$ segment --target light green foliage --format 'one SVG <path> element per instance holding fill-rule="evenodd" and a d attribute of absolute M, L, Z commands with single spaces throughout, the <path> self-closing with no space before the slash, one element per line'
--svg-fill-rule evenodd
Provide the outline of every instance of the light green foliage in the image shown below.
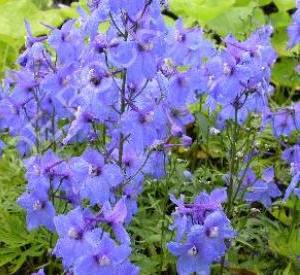
<path fill-rule="evenodd" d="M 300 80 L 300 75 L 295 72 L 295 68 L 298 63 L 294 58 L 290 57 L 283 57 L 281 61 L 279 63 L 275 64 L 275 66 L 272 72 L 273 76 L 274 83 L 279 86 L 281 85 L 287 87 L 291 88 L 299 86 Z"/>
<path fill-rule="evenodd" d="M 207 27 L 211 29 L 219 34 L 223 36 L 227 35 L 229 30 L 238 37 L 241 38 L 245 37 L 245 33 L 249 33 L 255 29 L 259 26 L 263 25 L 265 23 L 265 19 L 262 11 L 258 8 L 256 4 L 251 3 L 247 6 L 233 6 L 225 13 L 220 14 L 220 15 L 207 23 Z"/>
<path fill-rule="evenodd" d="M 23 192 L 24 188 L 23 168 L 19 157 L 15 151 L 11 149 L 6 149 L 0 160 L 0 207 L 7 211 L 13 212 L 18 211 L 18 207 L 16 205 L 15 201 L 22 192 Z"/>
<path fill-rule="evenodd" d="M 23 213 L 19 212 L 11 213 L 2 209 L 1 208 L 0 217 L 1 221 L 0 234 L 1 245 L 0 246 L 0 274 L 13 274 L 25 265 L 27 272 L 30 270 L 34 271 L 35 267 L 33 264 L 33 259 L 38 258 L 42 259 L 42 255 L 47 256 L 47 252 L 49 245 L 50 234 L 44 228 L 37 231 L 29 232 L 27 231 Z"/>
<path fill-rule="evenodd" d="M 198 0 L 194 1 L 184 0 L 171 0 L 170 5 L 171 9 L 176 13 L 183 16 L 186 20 L 187 23 L 192 23 L 198 21 L 202 25 L 206 24 L 206 23 L 220 15 L 226 13 L 230 7 L 234 5 L 235 0 L 229 0 L 225 1 L 221 0 Z"/>
<path fill-rule="evenodd" d="M 46 230 L 42 229 L 37 231 L 28 232 L 26 228 L 25 216 L 23 210 L 16 204 L 16 200 L 24 190 L 24 171 L 17 153 L 9 147 L 5 152 L 0 160 L 0 219 L 1 223 L 0 230 L 0 274 L 13 274 L 25 266 L 27 271 L 21 274 L 28 274 L 29 270 L 33 271 L 37 263 L 33 264 L 33 259 L 37 258 L 42 259 L 42 256 L 46 256 L 49 245 L 50 234 Z M 13 142 L 8 142 L 12 145 Z"/>

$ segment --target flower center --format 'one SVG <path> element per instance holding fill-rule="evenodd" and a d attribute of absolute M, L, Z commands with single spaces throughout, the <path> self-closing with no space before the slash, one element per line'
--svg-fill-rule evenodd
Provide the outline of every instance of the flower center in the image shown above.
<path fill-rule="evenodd" d="M 232 69 L 228 63 L 224 63 L 223 67 L 223 71 L 225 75 L 230 75 L 232 73 Z"/>
<path fill-rule="evenodd" d="M 98 260 L 97 261 L 100 266 L 107 266 L 111 264 L 111 260 L 105 255 L 101 255 L 103 256 L 98 257 Z"/>
<path fill-rule="evenodd" d="M 89 79 L 92 84 L 97 87 L 98 86 L 101 84 L 101 80 L 102 80 L 100 76 L 98 75 L 97 74 L 95 70 L 96 69 L 91 69 L 89 72 Z"/>
<path fill-rule="evenodd" d="M 154 112 L 150 112 L 146 114 L 144 114 L 140 113 L 138 119 L 141 124 L 147 123 L 152 121 L 154 116 Z"/>
<path fill-rule="evenodd" d="M 193 247 L 188 250 L 188 255 L 191 256 L 196 256 L 198 252 L 198 251 L 195 245 Z"/>
<path fill-rule="evenodd" d="M 185 42 L 186 38 L 186 35 L 183 33 L 181 33 L 177 31 L 175 35 L 176 40 L 179 42 Z"/>
<path fill-rule="evenodd" d="M 77 239 L 75 240 L 81 239 L 82 235 L 81 232 L 80 232 L 73 227 L 71 227 L 68 232 L 68 236 L 73 239 Z"/>
<path fill-rule="evenodd" d="M 89 174 L 94 177 L 102 175 L 101 174 L 101 168 L 99 167 L 93 166 L 95 165 L 90 165 L 89 168 Z"/>
<path fill-rule="evenodd" d="M 213 238 L 217 238 L 219 235 L 219 228 L 216 226 L 212 227 L 208 230 L 208 237 Z"/>
<path fill-rule="evenodd" d="M 36 210 L 40 210 L 44 207 L 44 203 L 39 200 L 36 200 L 33 204 L 33 209 Z"/>
<path fill-rule="evenodd" d="M 153 44 L 151 43 L 145 43 L 141 44 L 142 43 L 138 44 L 138 50 L 141 52 L 148 52 L 152 50 L 153 48 Z"/>

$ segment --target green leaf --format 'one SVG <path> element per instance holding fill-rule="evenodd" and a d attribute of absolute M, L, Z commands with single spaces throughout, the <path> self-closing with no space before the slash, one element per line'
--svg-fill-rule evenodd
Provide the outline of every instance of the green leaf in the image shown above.
<path fill-rule="evenodd" d="M 219 34 L 223 36 L 227 35 L 229 33 L 233 34 L 239 38 L 243 38 L 247 35 L 254 30 L 258 28 L 265 23 L 265 19 L 261 9 L 257 8 L 256 4 L 252 4 L 245 7 L 233 7 L 227 10 L 227 12 L 220 15 L 207 23 L 208 28 L 212 29 Z"/>
<path fill-rule="evenodd" d="M 65 19 L 63 15 L 66 10 L 70 10 L 68 8 L 64 9 L 52 9 L 41 11 L 32 1 L 26 0 L 11 0 L 5 2 L 0 5 L 0 34 L 4 34 L 12 37 L 18 39 L 23 38 L 25 34 L 24 20 L 28 20 L 31 24 L 32 29 L 34 34 L 39 35 L 49 31 L 40 23 L 56 26 L 60 24 Z"/>
<path fill-rule="evenodd" d="M 17 55 L 17 51 L 14 45 L 10 44 L 5 41 L 7 40 L 2 37 L 5 37 L 0 35 L 0 58 L 1 56 L 0 63 L 0 72 L 2 72 L 8 68 L 8 67 L 12 67 L 15 61 L 15 59 Z M 0 76 L 1 78 L 1 73 Z"/>
<path fill-rule="evenodd" d="M 274 13 L 270 15 L 271 23 L 274 28 L 287 28 L 287 27 L 290 23 L 291 20 L 290 17 L 286 11 L 279 11 L 281 12 Z"/>
<path fill-rule="evenodd" d="M 280 11 L 286 11 L 290 9 L 295 8 L 295 0 L 274 0 L 274 2 Z"/>
<path fill-rule="evenodd" d="M 291 275 L 292 273 L 292 262 L 289 262 L 289 263 L 285 269 L 284 268 L 283 275 Z"/>
<path fill-rule="evenodd" d="M 274 67 L 272 74 L 272 78 L 275 84 L 280 86 L 293 87 L 299 84 L 300 82 L 300 75 L 295 72 L 295 68 L 298 63 L 297 62 L 294 58 L 290 58 L 286 57 L 281 59 L 280 62 L 277 62 Z"/>
<path fill-rule="evenodd" d="M 199 23 L 203 25 L 207 22 L 213 19 L 222 14 L 226 13 L 229 8 L 235 4 L 235 0 L 225 0 L 227 1 L 219 0 L 200 0 L 196 1 L 180 0 L 170 0 L 170 6 L 171 10 L 177 14 L 181 15 L 185 18 L 187 23 L 190 24 L 194 23 L 194 21 L 198 21 Z"/>
<path fill-rule="evenodd" d="M 260 6 L 264 6 L 269 4 L 273 1 L 271 0 L 258 0 Z"/>
<path fill-rule="evenodd" d="M 39 257 L 45 253 L 49 247 L 49 241 L 50 233 L 43 229 L 27 232 L 24 216 L 21 212 L 11 213 L 3 209 L 0 209 L 0 220 L 1 218 L 0 237 L 1 242 L 0 245 L 0 267 L 6 265 L 12 274 L 18 271 L 26 262 L 28 258 Z"/>

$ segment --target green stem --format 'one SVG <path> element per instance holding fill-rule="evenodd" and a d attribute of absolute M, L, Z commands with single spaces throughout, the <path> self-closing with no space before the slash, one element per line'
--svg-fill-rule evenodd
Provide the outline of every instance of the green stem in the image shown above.
<path fill-rule="evenodd" d="M 230 143 L 230 147 L 229 149 L 230 153 L 229 160 L 229 172 L 230 174 L 228 192 L 228 202 L 226 206 L 226 213 L 229 218 L 231 217 L 232 213 L 232 209 L 234 201 L 233 198 L 234 187 L 237 170 L 237 152 L 238 130 L 238 109 L 236 106 L 235 111 L 235 112 L 233 128 L 231 132 L 232 136 L 228 138 Z M 221 264 L 220 273 L 221 275 L 224 273 L 225 263 L 225 255 L 224 255 L 221 260 Z"/>
<path fill-rule="evenodd" d="M 162 223 L 161 228 L 161 232 L 160 249 L 161 253 L 160 264 L 160 271 L 163 272 L 163 270 L 165 255 L 164 251 L 165 251 L 166 235 L 166 231 L 168 224 L 166 221 L 167 212 L 169 195 L 168 194 L 170 183 L 170 179 L 172 172 L 172 170 L 169 174 L 166 168 L 165 161 L 166 156 L 164 154 L 164 164 L 166 176 L 163 186 L 163 194 L 162 211 L 162 215 L 161 219 Z"/>
<path fill-rule="evenodd" d="M 120 110 L 121 116 L 125 111 L 126 106 L 125 97 L 126 87 L 127 75 L 127 71 L 125 70 L 123 74 L 123 79 L 121 91 L 121 103 Z M 124 141 L 124 137 L 122 133 L 120 134 L 119 147 L 119 154 L 118 158 L 119 166 L 122 167 L 123 149 Z"/>
<path fill-rule="evenodd" d="M 231 216 L 232 207 L 234 202 L 233 201 L 233 195 L 236 172 L 237 159 L 237 152 L 236 148 L 238 137 L 238 122 L 237 124 L 238 116 L 238 108 L 235 108 L 235 112 L 234 123 L 232 133 L 232 137 L 230 140 L 230 150 L 229 167 L 230 177 L 229 181 L 228 196 L 228 203 L 226 208 L 228 216 Z"/>

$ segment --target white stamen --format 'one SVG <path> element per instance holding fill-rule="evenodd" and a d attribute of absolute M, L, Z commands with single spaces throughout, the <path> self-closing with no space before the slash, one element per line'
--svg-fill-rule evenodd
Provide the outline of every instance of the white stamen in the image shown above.
<path fill-rule="evenodd" d="M 68 236 L 71 238 L 76 239 L 79 237 L 79 234 L 77 230 L 73 227 L 71 227 L 68 232 Z"/>
<path fill-rule="evenodd" d="M 99 258 L 98 262 L 100 266 L 107 266 L 111 264 L 111 260 L 105 255 L 104 255 L 100 257 Z"/>
<path fill-rule="evenodd" d="M 198 252 L 196 246 L 194 245 L 193 247 L 188 250 L 188 255 L 191 256 L 195 256 Z"/>
<path fill-rule="evenodd" d="M 43 205 L 41 201 L 38 200 L 34 202 L 33 207 L 34 210 L 41 210 L 43 207 Z"/>
<path fill-rule="evenodd" d="M 209 237 L 211 238 L 215 238 L 219 236 L 219 228 L 217 226 L 213 226 L 215 227 L 210 228 L 209 233 Z"/>
<path fill-rule="evenodd" d="M 231 69 L 228 63 L 224 63 L 223 67 L 223 71 L 225 75 L 229 75 L 231 73 Z"/>

